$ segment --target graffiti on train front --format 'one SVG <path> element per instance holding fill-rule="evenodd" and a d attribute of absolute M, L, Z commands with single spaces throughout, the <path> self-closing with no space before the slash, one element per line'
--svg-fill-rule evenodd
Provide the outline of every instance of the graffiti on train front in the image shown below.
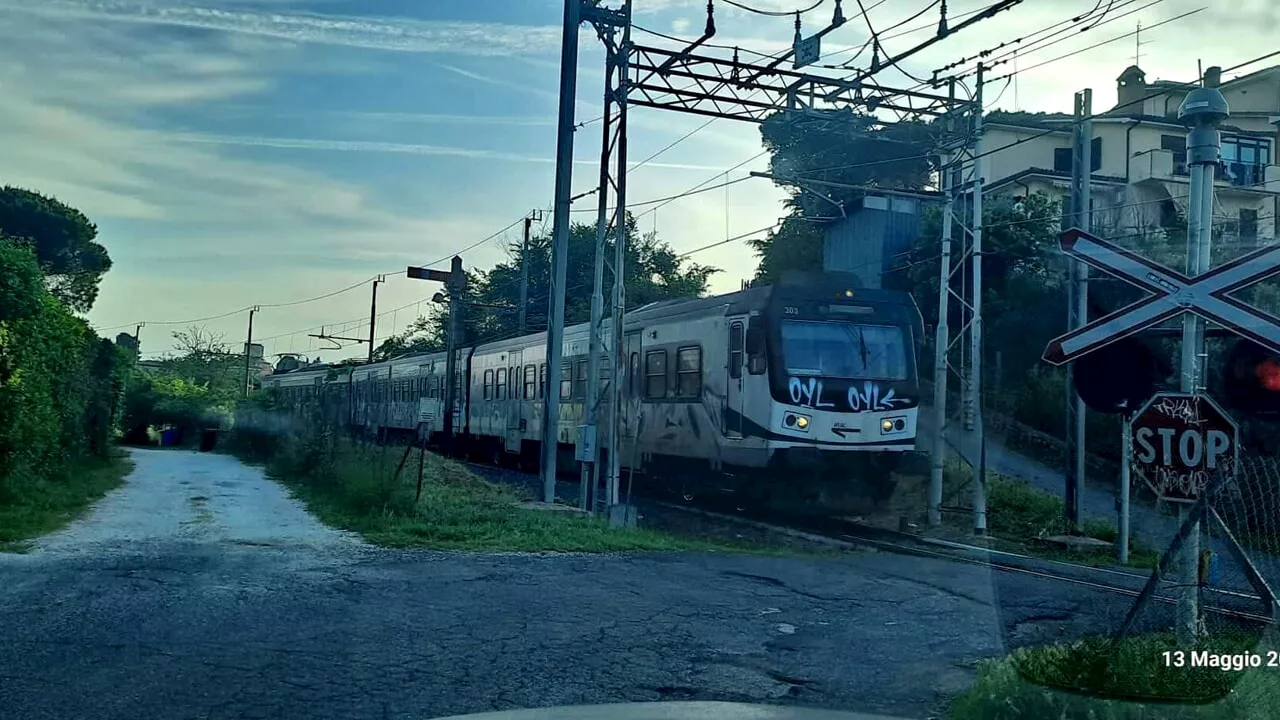
<path fill-rule="evenodd" d="M 856 412 L 875 412 L 891 410 L 911 405 L 913 401 L 906 398 L 898 397 L 893 389 L 873 381 L 850 385 L 844 393 L 837 392 L 824 394 L 824 382 L 816 378 L 801 378 L 793 377 L 789 379 L 788 386 L 791 402 L 798 406 L 817 409 L 829 409 Z M 844 400 L 844 407 L 838 407 L 834 400 Z"/>

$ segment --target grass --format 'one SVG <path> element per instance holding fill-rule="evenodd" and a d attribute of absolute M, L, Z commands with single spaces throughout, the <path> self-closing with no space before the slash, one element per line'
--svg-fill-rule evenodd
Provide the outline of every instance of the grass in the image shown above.
<path fill-rule="evenodd" d="M 988 543 L 992 548 L 1054 560 L 1094 566 L 1116 565 L 1114 549 L 1074 551 L 1049 543 L 1044 538 L 1068 534 L 1063 499 L 1018 480 L 987 472 Z M 918 513 L 926 498 L 927 477 L 902 478 L 897 492 L 914 512 Z M 973 543 L 971 514 L 944 513 L 944 524 L 951 539 Z M 1159 553 L 1130 537 L 1129 566 L 1154 569 L 1158 563 Z M 1115 543 L 1118 533 L 1114 523 L 1096 518 L 1085 521 L 1081 529 L 1084 536 Z M 971 485 L 971 471 L 954 462 L 945 467 L 944 488 L 962 489 L 966 497 Z M 955 504 L 951 501 L 944 501 L 944 505 Z"/>
<path fill-rule="evenodd" d="M 1189 656 L 1185 667 L 1167 667 L 1162 653 L 1180 649 L 1172 635 L 1154 634 L 1130 638 L 1113 645 L 1105 638 L 1088 638 L 1071 644 L 1019 649 L 1008 657 L 981 665 L 975 686 L 952 702 L 949 720 L 1010 720 L 1025 718 L 1078 718 L 1092 720 L 1259 720 L 1276 717 L 1275 704 L 1280 701 L 1280 671 L 1265 666 L 1266 652 L 1262 652 L 1263 668 L 1230 672 L 1214 667 L 1190 667 Z M 1212 653 L 1260 652 L 1253 637 L 1239 634 L 1212 639 L 1205 649 Z"/>
<path fill-rule="evenodd" d="M 31 539 L 62 527 L 77 517 L 108 492 L 121 484 L 133 467 L 133 463 L 122 453 L 106 459 L 86 460 L 75 464 L 68 470 L 56 477 L 34 479 L 8 502 L 0 502 L 0 552 L 23 552 L 29 549 Z"/>
<path fill-rule="evenodd" d="M 512 488 L 482 480 L 461 465 L 427 452 L 425 457 L 421 497 L 416 499 L 417 453 L 412 453 L 399 481 L 393 475 L 402 453 L 401 448 L 378 448 L 335 439 L 320 457 L 306 447 L 285 448 L 266 462 L 268 473 L 289 488 L 308 510 L 326 524 L 357 533 L 371 543 L 385 547 L 480 551 L 605 552 L 636 551 L 717 550 L 746 551 L 750 546 L 686 538 L 642 528 L 611 528 L 606 521 L 565 509 L 531 509 L 521 505 L 532 499 Z M 315 444 L 315 439 L 285 442 Z"/>

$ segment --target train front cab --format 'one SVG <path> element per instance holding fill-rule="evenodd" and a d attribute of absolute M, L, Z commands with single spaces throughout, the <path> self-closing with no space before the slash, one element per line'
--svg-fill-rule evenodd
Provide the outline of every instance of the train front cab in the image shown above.
<path fill-rule="evenodd" d="M 768 406 L 760 421 L 770 473 L 808 486 L 830 485 L 882 501 L 892 490 L 890 475 L 907 452 L 914 450 L 919 408 L 918 351 L 923 332 L 919 311 L 909 294 L 871 289 L 848 289 L 829 279 L 802 286 L 778 286 L 766 310 L 749 318 L 744 340 L 749 371 L 753 355 L 767 358 L 761 380 L 768 383 Z"/>

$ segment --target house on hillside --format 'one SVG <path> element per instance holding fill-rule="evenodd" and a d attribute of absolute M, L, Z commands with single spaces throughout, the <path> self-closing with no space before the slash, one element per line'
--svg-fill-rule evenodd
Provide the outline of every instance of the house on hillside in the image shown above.
<path fill-rule="evenodd" d="M 1186 160 L 1186 127 L 1177 119 L 1177 110 L 1193 84 L 1164 81 L 1147 82 L 1144 71 L 1132 65 L 1117 78 L 1118 101 L 1115 107 L 1092 120 L 1091 193 L 1094 229 L 1101 234 L 1117 236 L 1147 232 L 1184 222 L 1190 181 Z M 1276 241 L 1276 219 L 1280 209 L 1280 161 L 1280 65 L 1222 82 L 1220 88 L 1232 111 L 1222 127 L 1222 162 L 1217 172 L 1214 225 L 1223 229 L 1223 239 L 1247 249 Z M 1063 114 L 991 112 L 984 120 L 983 157 L 986 193 L 1018 197 L 1039 191 L 1063 199 L 1069 194 L 1072 159 L 1072 116 Z"/>

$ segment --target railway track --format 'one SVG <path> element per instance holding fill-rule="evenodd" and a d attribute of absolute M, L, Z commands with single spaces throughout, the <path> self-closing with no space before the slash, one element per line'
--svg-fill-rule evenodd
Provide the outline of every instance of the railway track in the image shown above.
<path fill-rule="evenodd" d="M 884 552 L 959 562 L 1006 573 L 1019 574 L 1137 599 L 1149 575 L 1108 568 L 1099 568 L 926 538 L 903 532 L 880 529 L 837 516 L 780 516 L 777 512 L 730 507 L 732 503 L 718 502 L 682 503 L 655 497 L 637 489 L 636 499 L 668 509 L 733 523 L 743 523 L 820 542 L 868 547 Z M 1203 610 L 1225 617 L 1265 624 L 1275 623 L 1276 617 L 1205 602 Z M 1262 598 L 1256 595 L 1223 588 L 1207 587 L 1205 592 L 1240 602 L 1263 604 Z M 534 478 L 538 476 L 518 470 L 462 460 L 465 465 L 484 471 L 486 475 L 498 473 Z M 1178 598 L 1157 593 L 1153 598 L 1156 602 L 1176 606 Z M 559 481 L 577 489 L 576 479 L 564 474 Z M 1136 585 L 1139 589 L 1123 586 L 1120 582 Z M 1048 568 L 1061 568 L 1059 573 Z"/>
<path fill-rule="evenodd" d="M 873 528 L 842 518 L 828 517 L 815 522 L 764 523 L 748 514 L 716 511 L 668 502 L 659 502 L 662 507 L 712 517 L 726 521 L 745 521 L 841 542 L 873 548 L 884 552 L 960 562 L 1002 572 L 1021 574 L 1074 585 L 1134 598 L 1140 596 L 1140 590 L 1106 582 L 1021 566 L 1018 562 L 1069 567 L 1075 572 L 1125 577 L 1137 583 L 1145 583 L 1149 576 L 1121 571 L 1060 562 L 951 543 L 952 549 L 930 548 L 919 537 Z M 1204 604 L 1205 611 L 1240 620 L 1269 624 L 1277 620 L 1271 616 L 1217 605 Z M 1263 604 L 1259 596 L 1219 588 L 1206 588 L 1210 593 Z M 1157 602 L 1176 606 L 1178 598 L 1157 594 L 1152 597 Z M 1008 562 L 995 559 L 1001 556 L 1012 558 Z M 987 559 L 977 558 L 974 554 L 989 555 Z M 843 525 L 845 531 L 833 530 Z M 898 535 L 898 540 L 885 539 Z"/>

